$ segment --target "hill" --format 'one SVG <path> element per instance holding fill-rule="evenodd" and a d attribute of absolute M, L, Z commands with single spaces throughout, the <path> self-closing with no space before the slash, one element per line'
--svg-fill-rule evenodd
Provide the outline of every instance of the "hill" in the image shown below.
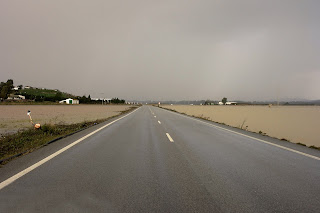
<path fill-rule="evenodd" d="M 59 90 L 46 89 L 34 88 L 25 88 L 15 92 L 16 95 L 20 95 L 25 96 L 26 99 L 33 100 L 38 102 L 47 101 L 54 102 L 59 101 L 63 99 L 70 98 L 75 98 L 75 96 L 74 95 L 59 91 Z"/>

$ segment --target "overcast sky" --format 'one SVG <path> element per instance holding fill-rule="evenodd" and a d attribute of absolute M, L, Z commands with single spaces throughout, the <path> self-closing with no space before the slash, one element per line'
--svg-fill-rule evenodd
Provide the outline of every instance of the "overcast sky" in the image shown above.
<path fill-rule="evenodd" d="M 128 0 L 124 1 L 118 0 L 111 1 L 105 0 L 0 0 L 0 81 L 6 81 L 9 77 L 14 80 L 15 85 L 19 84 L 58 89 L 78 95 L 91 95 L 91 97 L 119 97 L 128 100 L 136 99 L 145 100 L 177 100 L 206 99 L 221 100 L 224 96 L 231 100 L 268 100 L 300 98 L 305 99 L 320 99 L 320 1 L 296 0 L 240 0 L 196 0 L 192 1 L 184 0 Z"/>

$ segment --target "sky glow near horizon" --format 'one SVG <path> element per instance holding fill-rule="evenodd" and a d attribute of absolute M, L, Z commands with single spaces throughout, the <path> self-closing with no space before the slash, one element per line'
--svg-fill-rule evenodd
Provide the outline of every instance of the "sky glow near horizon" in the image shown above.
<path fill-rule="evenodd" d="M 227 1 L 199 0 L 193 1 L 177 0 L 149 1 L 145 0 L 127 1 L 114 1 L 96 0 L 92 1 L 72 0 L 58 0 L 54 1 L 32 0 L 27 1 L 5 0 L 0 2 L 0 81 L 5 81 L 11 77 L 16 85 L 20 84 L 57 89 L 77 95 L 88 95 L 107 98 L 116 97 L 132 100 L 198 100 L 205 99 L 220 100 L 224 97 L 233 100 L 260 101 L 282 99 L 320 99 L 320 1 L 277 0 L 265 1 L 259 0 Z"/>

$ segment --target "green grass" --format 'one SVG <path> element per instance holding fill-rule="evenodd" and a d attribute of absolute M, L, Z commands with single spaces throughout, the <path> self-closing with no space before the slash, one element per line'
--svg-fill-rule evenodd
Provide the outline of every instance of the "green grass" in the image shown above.
<path fill-rule="evenodd" d="M 55 139 L 66 136 L 77 131 L 82 130 L 93 125 L 101 123 L 119 115 L 115 116 L 104 119 L 101 119 L 93 121 L 87 121 L 79 123 L 67 125 L 66 124 L 58 125 L 54 125 L 46 124 L 41 127 L 41 129 L 35 129 L 31 128 L 14 134 L 4 136 L 0 138 L 0 161 L 14 156 L 21 153 L 25 154 L 33 151 L 40 148 L 45 145 L 49 142 Z M 120 114 L 127 113 L 137 108 L 132 106 L 130 109 L 121 112 Z M 5 161 L 1 163 L 4 164 L 9 161 Z"/>

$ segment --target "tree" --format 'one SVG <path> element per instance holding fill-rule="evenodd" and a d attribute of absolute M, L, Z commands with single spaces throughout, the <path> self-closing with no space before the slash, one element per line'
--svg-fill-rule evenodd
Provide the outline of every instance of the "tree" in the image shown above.
<path fill-rule="evenodd" d="M 226 105 L 227 99 L 225 96 L 222 100 L 222 102 L 225 106 Z"/>
<path fill-rule="evenodd" d="M 0 92 L 0 98 L 5 99 L 7 99 L 9 91 L 9 89 L 7 85 L 6 85 L 4 86 L 3 86 Z"/>
<path fill-rule="evenodd" d="M 0 97 L 2 100 L 3 96 L 2 98 L 3 94 L 2 96 L 2 90 L 5 85 L 6 87 L 6 83 L 2 82 L 0 84 Z"/>
<path fill-rule="evenodd" d="M 5 99 L 7 99 L 8 96 L 11 92 L 13 88 L 13 81 L 12 79 L 8 79 L 6 83 L 2 82 L 0 84 L 0 98 Z"/>
<path fill-rule="evenodd" d="M 13 84 L 13 80 L 12 79 L 8 79 L 6 83 L 7 86 L 10 92 L 14 87 Z"/>
<path fill-rule="evenodd" d="M 23 89 L 23 85 L 19 85 L 18 88 L 19 90 Z"/>
<path fill-rule="evenodd" d="M 0 84 L 0 93 L 3 87 L 4 85 L 5 87 L 6 83 L 2 82 Z"/>

